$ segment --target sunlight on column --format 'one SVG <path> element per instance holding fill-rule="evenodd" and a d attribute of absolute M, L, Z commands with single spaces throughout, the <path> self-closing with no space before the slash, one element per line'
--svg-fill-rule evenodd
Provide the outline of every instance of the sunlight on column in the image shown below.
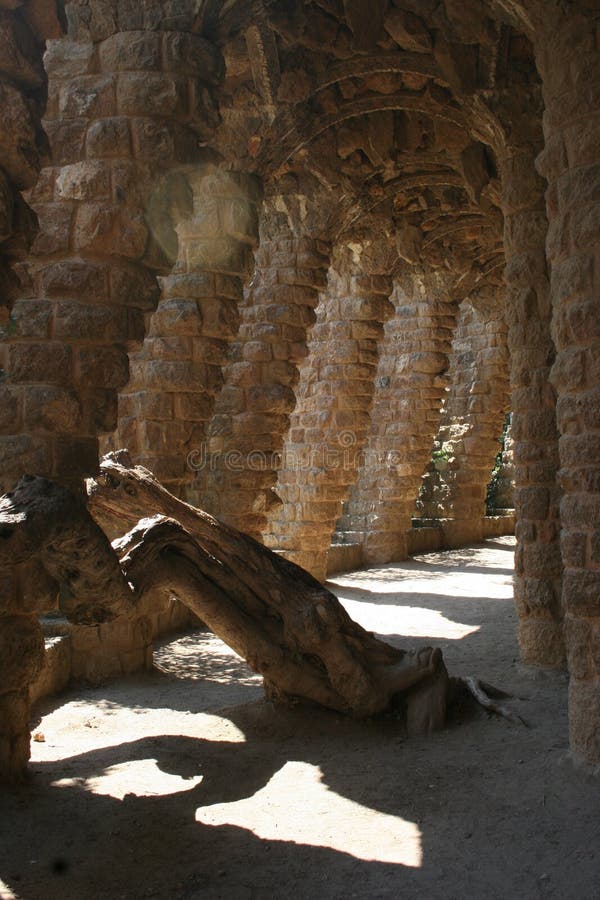
<path fill-rule="evenodd" d="M 305 762 L 289 761 L 272 777 L 266 786 L 251 797 L 235 802 L 199 807 L 196 811 L 196 821 L 208 826 L 232 825 L 249 830 L 261 839 L 282 841 L 328 848 L 368 861 L 377 861 L 419 868 L 422 862 L 421 832 L 416 824 L 395 816 L 379 812 L 342 797 L 330 790 L 322 782 L 320 768 Z"/>
<path fill-rule="evenodd" d="M 154 759 L 133 760 L 107 767 L 101 775 L 88 778 L 65 778 L 53 782 L 52 787 L 79 787 L 92 793 L 121 800 L 128 794 L 138 797 L 164 796 L 190 790 L 198 785 L 203 779 L 202 775 L 187 778 L 161 771 Z"/>
<path fill-rule="evenodd" d="M 348 599 L 339 592 L 338 597 L 352 618 L 379 634 L 396 634 L 400 633 L 404 636 L 454 639 L 459 640 L 480 630 L 479 626 L 471 625 L 453 621 L 440 612 L 420 607 L 374 604 L 367 602 Z"/>

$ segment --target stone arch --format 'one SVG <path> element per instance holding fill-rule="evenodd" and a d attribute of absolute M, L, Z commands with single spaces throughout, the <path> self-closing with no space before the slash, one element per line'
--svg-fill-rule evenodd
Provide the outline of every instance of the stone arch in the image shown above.
<path fill-rule="evenodd" d="M 509 373 L 506 324 L 497 286 L 490 298 L 468 297 L 461 303 L 448 371 L 449 386 L 435 443 L 437 458 L 426 474 L 420 499 L 421 514 L 426 518 L 441 519 L 445 546 L 452 547 L 482 540 L 485 536 L 484 524 L 486 491 L 498 446 L 497 440 L 509 406 Z"/>
<path fill-rule="evenodd" d="M 344 542 L 361 544 L 363 563 L 373 565 L 406 558 L 412 514 L 422 475 L 429 457 L 432 440 L 438 426 L 441 405 L 447 382 L 446 373 L 457 311 L 457 303 L 451 284 L 442 274 L 429 275 L 408 271 L 397 277 L 392 297 L 396 312 L 386 323 L 375 384 L 370 431 L 364 461 L 336 529 L 338 537 Z"/>
<path fill-rule="evenodd" d="M 3 136 L 2 216 L 12 219 L 2 235 L 2 281 L 10 295 L 9 335 L 2 345 L 2 473 L 8 485 L 25 467 L 77 486 L 97 463 L 97 434 L 114 428 L 117 392 L 127 380 L 127 351 L 140 342 L 158 299 L 156 276 L 171 270 L 160 241 L 151 239 L 146 199 L 166 172 L 207 161 L 198 144 L 215 141 L 218 167 L 272 179 L 309 173 L 340 198 L 338 244 L 367 215 L 380 215 L 405 262 L 435 269 L 459 266 L 451 252 L 471 258 L 459 284 L 462 295 L 498 272 L 494 228 L 479 236 L 463 230 L 422 231 L 432 220 L 418 202 L 457 218 L 477 205 L 490 220 L 503 211 L 507 322 L 514 410 L 518 529 L 516 597 L 523 659 L 536 664 L 561 664 L 566 653 L 571 674 L 570 709 L 573 750 L 582 758 L 598 761 L 600 674 L 598 666 L 597 404 L 598 356 L 595 259 L 598 245 L 597 162 L 598 130 L 596 9 L 591 0 L 570 3 L 500 0 L 465 5 L 447 1 L 426 7 L 415 35 L 407 32 L 399 3 L 373 29 L 360 3 L 331 4 L 327 27 L 311 29 L 328 18 L 312 5 L 303 21 L 281 22 L 282 4 L 209 3 L 198 15 L 197 4 L 72 4 L 70 37 L 49 46 L 48 65 L 55 72 L 48 98 L 48 133 L 56 154 L 30 195 L 40 212 L 42 230 L 18 288 L 5 266 L 23 250 L 23 237 L 33 226 L 13 189 L 31 188 L 43 143 L 15 93 L 32 101 L 27 110 L 40 110 L 44 92 L 37 59 L 25 78 L 3 70 L 1 86 L 26 134 L 34 170 L 15 174 L 9 138 Z M 198 31 L 205 27 L 226 52 L 250 25 L 258 29 L 255 58 L 232 73 L 219 125 L 214 92 L 222 77 L 221 55 Z M 38 571 L 8 577 L 10 607 L 40 609 L 52 592 Z M 21 760 L 23 706 L 2 753 Z M 405 143 L 388 153 L 389 117 L 402 122 Z M 335 503 L 333 479 L 316 550 L 320 555 Z M 344 141 L 343 123 L 375 140 L 376 147 Z M 385 296 L 372 276 L 355 290 Z M 32 660 L 40 640 L 27 612 Z M 185 273 L 174 273 L 171 286 L 181 301 Z M 359 419 L 366 423 L 370 394 L 365 389 Z M 4 616 L 2 635 L 10 644 L 14 630 Z M 214 291 L 214 299 L 239 300 L 239 284 L 234 297 Z M 364 320 L 381 335 L 382 318 Z M 308 482 L 302 494 L 315 514 Z M 416 43 L 419 57 L 402 52 Z M 14 711 L 22 696 L 6 701 Z"/>
<path fill-rule="evenodd" d="M 327 206 L 322 197 L 311 196 L 292 179 L 287 192 L 273 191 L 266 199 L 261 211 L 260 240 L 254 273 L 241 308 L 241 324 L 238 338 L 231 348 L 224 374 L 224 386 L 217 400 L 206 443 L 206 453 L 192 489 L 199 505 L 260 540 L 267 525 L 270 507 L 278 501 L 273 491 L 281 461 L 283 442 L 296 401 L 295 392 L 300 367 L 308 351 L 307 342 L 314 321 L 319 292 L 325 288 L 329 258 L 329 242 L 325 239 Z"/>
<path fill-rule="evenodd" d="M 161 279 L 162 289 L 157 309 L 150 318 L 147 336 L 142 347 L 131 355 L 130 380 L 119 395 L 119 428 L 105 445 L 105 449 L 123 447 L 130 450 L 133 459 L 153 471 L 172 492 L 180 497 L 189 490 L 206 443 L 206 432 L 223 379 L 223 370 L 231 342 L 238 332 L 243 285 L 253 266 L 252 249 L 256 241 L 257 206 L 260 200 L 260 188 L 255 179 L 207 165 L 185 173 L 192 205 L 176 224 L 178 251 L 173 270 Z"/>
<path fill-rule="evenodd" d="M 265 543 L 306 568 L 322 580 L 326 576 L 328 551 L 341 504 L 356 477 L 367 434 L 380 342 L 383 335 L 383 324 L 393 311 L 389 298 L 392 290 L 391 270 L 394 256 L 386 245 L 386 239 L 360 242 L 348 240 L 334 248 L 326 293 L 322 296 L 309 346 L 310 354 L 301 371 L 296 408 L 292 416 L 276 490 L 283 503 L 274 507 L 265 536 Z"/>

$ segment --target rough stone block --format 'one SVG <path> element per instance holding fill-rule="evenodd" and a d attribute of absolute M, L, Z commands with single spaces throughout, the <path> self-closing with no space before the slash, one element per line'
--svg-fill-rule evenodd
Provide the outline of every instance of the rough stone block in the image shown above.
<path fill-rule="evenodd" d="M 52 317 L 52 304 L 44 300 L 17 300 L 12 308 L 10 318 L 11 338 L 16 339 L 25 339 L 42 340 L 49 337 Z"/>
<path fill-rule="evenodd" d="M 565 653 L 562 625 L 558 622 L 545 619 L 527 618 L 519 621 L 518 631 L 519 637 L 519 644 L 522 662 L 528 665 L 542 666 L 560 668 L 564 665 Z"/>
<path fill-rule="evenodd" d="M 188 104 L 186 83 L 165 74 L 147 72 L 143 74 L 135 74 L 131 73 L 119 75 L 117 87 L 117 104 L 119 114 L 128 116 L 175 117 L 185 114 Z"/>
<path fill-rule="evenodd" d="M 133 209 L 123 206 L 94 203 L 81 203 L 77 210 L 73 232 L 73 243 L 77 250 L 138 259 L 143 256 L 148 238 L 148 230 L 141 210 Z"/>
<path fill-rule="evenodd" d="M 51 432 L 57 432 L 76 433 L 81 424 L 81 406 L 75 393 L 60 387 L 52 386 L 31 385 L 24 389 L 24 421 L 25 427 L 33 432 L 44 430 Z"/>
<path fill-rule="evenodd" d="M 141 70 L 155 71 L 161 68 L 161 46 L 162 42 L 160 34 L 142 31 L 126 31 L 113 34 L 99 46 L 99 57 L 102 70 L 107 73 L 116 72 L 135 72 Z"/>
<path fill-rule="evenodd" d="M 173 396 L 174 412 L 175 418 L 179 420 L 189 420 L 193 421 L 206 422 L 210 419 L 214 406 L 213 398 L 209 394 L 203 393 L 180 393 Z"/>
<path fill-rule="evenodd" d="M 44 649 L 43 640 L 41 629 L 36 617 L 20 615 L 2 616 L 0 632 L 0 682 L 3 694 L 13 691 L 18 691 L 28 686 L 38 674 L 42 665 Z"/>
<path fill-rule="evenodd" d="M 128 118 L 121 116 L 110 116 L 91 123 L 87 132 L 85 147 L 87 159 L 108 158 L 127 158 L 132 152 Z"/>
<path fill-rule="evenodd" d="M 59 302 L 55 304 L 54 329 L 54 337 L 66 341 L 108 341 L 121 342 L 127 338 L 127 309 L 119 307 L 81 303 L 74 300 Z"/>
<path fill-rule="evenodd" d="M 37 211 L 40 226 L 40 230 L 32 248 L 32 252 L 37 255 L 48 255 L 65 251 L 69 248 L 73 207 L 71 202 L 61 202 L 39 204 Z"/>
<path fill-rule="evenodd" d="M 72 78 L 78 75 L 88 74 L 91 70 L 94 48 L 91 42 L 75 41 L 62 38 L 62 39 L 48 41 L 44 58 L 44 64 L 47 71 L 53 79 Z"/>
<path fill-rule="evenodd" d="M 173 31 L 164 35 L 164 50 L 165 66 L 168 71 L 178 74 L 197 78 L 209 83 L 218 84 L 223 72 L 223 60 L 218 50 L 204 38 L 199 35 Z"/>
<path fill-rule="evenodd" d="M 24 383 L 69 384 L 71 377 L 71 349 L 60 342 L 49 342 L 44 344 L 34 343 L 12 344 L 9 348 L 9 367 L 12 379 L 17 382 Z"/>
<path fill-rule="evenodd" d="M 114 303 L 118 303 L 145 311 L 150 311 L 155 309 L 160 293 L 160 289 L 156 278 L 152 273 L 141 267 L 120 267 L 116 265 L 111 267 L 110 278 L 111 297 Z"/>
<path fill-rule="evenodd" d="M 108 166 L 100 162 L 83 162 L 67 166 L 62 168 L 56 182 L 56 188 L 58 196 L 69 200 L 109 200 L 111 187 L 110 180 L 111 172 Z"/>
<path fill-rule="evenodd" d="M 55 166 L 60 166 L 75 163 L 82 159 L 88 121 L 85 117 L 77 119 L 59 119 L 46 122 L 45 127 L 52 149 L 52 161 Z"/>
<path fill-rule="evenodd" d="M 126 352 L 118 347 L 106 346 L 79 347 L 76 352 L 75 377 L 77 384 L 83 387 L 120 389 L 127 384 L 129 377 L 129 361 Z"/>
<path fill-rule="evenodd" d="M 109 289 L 108 284 L 109 266 L 74 260 L 65 260 L 49 264 L 39 269 L 40 285 L 44 294 L 50 297 L 74 296 L 83 299 L 87 302 L 105 300 L 108 295 Z"/>
<path fill-rule="evenodd" d="M 94 75 L 82 75 L 68 80 L 61 85 L 59 97 L 59 110 L 60 116 L 66 119 L 78 118 L 97 119 L 114 115 L 116 111 L 115 106 L 115 78 Z"/>

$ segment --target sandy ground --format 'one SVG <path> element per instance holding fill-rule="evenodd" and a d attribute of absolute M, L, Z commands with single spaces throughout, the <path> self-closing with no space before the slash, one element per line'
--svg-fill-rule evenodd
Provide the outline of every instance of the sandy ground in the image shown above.
<path fill-rule="evenodd" d="M 259 679 L 214 636 L 199 632 L 162 644 L 155 652 L 156 672 L 99 687 L 75 689 L 40 708 L 34 731 L 46 739 L 32 744 L 32 777 L 27 786 L 0 794 L 0 897 L 24 900 L 137 900 L 141 898 L 250 900 L 318 898 L 485 900 L 496 898 L 590 900 L 600 899 L 600 780 L 574 770 L 567 753 L 566 679 L 563 673 L 530 673 L 518 666 L 511 589 L 513 542 L 503 537 L 471 549 L 419 557 L 409 562 L 336 577 L 331 584 L 355 619 L 393 642 L 441 645 L 451 674 L 476 674 L 519 695 L 512 706 L 531 723 L 528 729 L 468 708 L 457 712 L 447 730 L 428 738 L 406 739 L 396 720 L 355 723 L 333 714 L 304 710 L 278 710 L 263 701 Z"/>

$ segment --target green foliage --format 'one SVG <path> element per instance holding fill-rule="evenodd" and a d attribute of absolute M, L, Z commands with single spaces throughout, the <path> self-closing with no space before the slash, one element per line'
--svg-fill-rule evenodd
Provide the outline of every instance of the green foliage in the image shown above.
<path fill-rule="evenodd" d="M 502 460 L 505 447 L 506 437 L 511 419 L 511 413 L 508 413 L 505 419 L 501 435 L 498 441 L 500 448 L 495 458 L 490 481 L 488 484 L 486 492 L 486 515 L 494 515 L 497 508 L 497 496 L 502 465 Z"/>

